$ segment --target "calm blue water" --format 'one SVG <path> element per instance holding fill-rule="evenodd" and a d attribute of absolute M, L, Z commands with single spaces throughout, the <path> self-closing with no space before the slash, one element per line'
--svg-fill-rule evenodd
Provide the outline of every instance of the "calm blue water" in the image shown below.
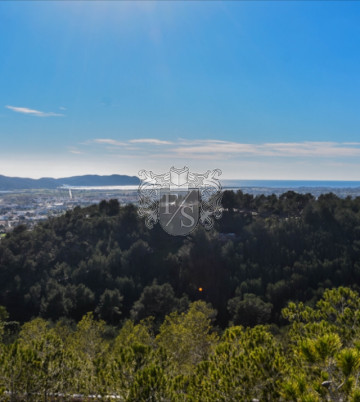
<path fill-rule="evenodd" d="M 299 188 L 303 187 L 332 188 L 360 188 L 360 181 L 330 181 L 292 180 L 221 180 L 222 187 L 225 188 L 229 187 L 236 188 L 252 187 L 265 188 Z"/>

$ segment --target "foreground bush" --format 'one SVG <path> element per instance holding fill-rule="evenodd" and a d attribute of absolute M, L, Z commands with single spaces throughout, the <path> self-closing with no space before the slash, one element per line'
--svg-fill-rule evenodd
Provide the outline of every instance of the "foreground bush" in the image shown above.
<path fill-rule="evenodd" d="M 137 324 L 128 320 L 113 338 L 109 337 L 109 330 L 104 321 L 95 320 L 92 313 L 86 314 L 75 328 L 60 321 L 54 326 L 39 317 L 23 325 L 18 335 L 11 342 L 6 331 L 6 314 L 2 314 L 3 320 L 1 324 L 3 339 L 0 360 L 0 384 L 1 400 L 8 401 L 24 400 L 33 401 L 67 400 L 108 399 L 115 397 L 125 401 L 245 401 L 256 399 L 263 401 L 317 401 L 326 400 L 360 401 L 360 389 L 358 381 L 360 373 L 360 296 L 348 288 L 327 289 L 314 309 L 302 303 L 290 303 L 281 313 L 290 323 L 280 331 L 273 327 L 260 325 L 253 327 L 231 326 L 221 333 L 213 327 L 215 311 L 203 301 L 192 302 L 187 311 L 182 313 L 174 312 L 166 317 L 157 332 L 151 316 Z"/>

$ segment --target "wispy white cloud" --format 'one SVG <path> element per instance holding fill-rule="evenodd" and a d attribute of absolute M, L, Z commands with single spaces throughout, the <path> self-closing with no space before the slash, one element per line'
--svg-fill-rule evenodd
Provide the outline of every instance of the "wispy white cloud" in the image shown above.
<path fill-rule="evenodd" d="M 92 140 L 96 143 L 102 144 L 106 144 L 116 146 L 124 146 L 129 145 L 125 142 L 123 142 L 112 139 L 104 138 L 100 138 Z"/>
<path fill-rule="evenodd" d="M 37 110 L 24 107 L 18 107 L 7 105 L 6 104 L 6 108 L 15 112 L 27 115 L 35 116 L 40 117 L 62 116 L 64 116 L 64 114 L 57 113 L 51 112 L 45 112 Z"/>
<path fill-rule="evenodd" d="M 83 154 L 84 152 L 77 149 L 78 148 L 71 148 L 73 147 L 69 148 L 69 152 L 73 154 Z"/>
<path fill-rule="evenodd" d="M 127 150 L 138 150 L 140 151 L 149 149 L 149 146 L 160 146 L 158 145 L 167 146 L 174 144 L 171 142 L 152 138 L 136 139 L 129 140 L 125 141 L 120 141 L 115 139 L 109 138 L 98 138 L 93 140 L 87 141 L 84 144 L 88 145 L 92 143 L 107 145 L 106 149 L 110 150 L 114 150 L 119 149 L 119 147 L 125 148 Z M 146 145 L 146 148 L 143 146 Z"/>
<path fill-rule="evenodd" d="M 132 151 L 133 156 L 150 155 L 153 157 L 166 158 L 170 157 L 178 159 L 184 158 L 189 159 L 215 159 L 219 160 L 234 159 L 238 159 L 241 157 L 250 157 L 254 158 L 261 157 L 300 158 L 331 158 L 335 159 L 353 157 L 360 157 L 360 143 L 317 141 L 289 142 L 272 142 L 256 144 L 214 139 L 186 139 L 180 138 L 176 140 L 172 141 L 161 140 L 152 138 L 146 139 L 134 139 L 126 141 L 119 141 L 114 139 L 104 138 L 98 138 L 91 142 L 106 145 L 108 150 L 118 150 L 121 146 L 121 152 L 124 153 Z"/>
<path fill-rule="evenodd" d="M 140 143 L 158 145 L 169 145 L 173 143 L 169 141 L 167 141 L 151 138 L 145 138 L 143 139 L 135 139 L 128 141 L 131 143 Z"/>
<path fill-rule="evenodd" d="M 216 155 L 220 157 L 241 155 L 246 156 L 263 156 L 286 157 L 351 157 L 360 156 L 360 149 L 359 144 L 355 144 L 332 142 L 313 142 L 309 141 L 301 142 L 273 143 L 254 144 L 215 140 L 198 140 L 191 144 L 191 141 L 187 141 L 186 144 L 180 142 L 179 146 L 173 148 L 170 150 L 176 154 L 188 157 L 197 157 L 205 155 L 212 159 Z"/>

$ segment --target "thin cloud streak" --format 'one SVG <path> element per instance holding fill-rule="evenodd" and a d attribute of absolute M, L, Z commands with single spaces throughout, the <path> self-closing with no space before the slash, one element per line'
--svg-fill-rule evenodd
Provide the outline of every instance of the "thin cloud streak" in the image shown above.
<path fill-rule="evenodd" d="M 106 139 L 98 138 L 93 140 L 95 143 L 111 145 L 116 146 L 124 146 L 129 145 L 125 142 L 123 142 L 112 139 Z"/>
<path fill-rule="evenodd" d="M 360 143 L 323 142 L 317 141 L 267 143 L 257 144 L 211 139 L 201 140 L 197 139 L 191 140 L 183 139 L 179 139 L 174 142 L 156 139 L 134 139 L 123 142 L 113 139 L 100 139 L 100 138 L 92 141 L 99 144 L 105 144 L 116 149 L 120 146 L 125 147 L 124 151 L 131 150 L 139 152 L 139 156 L 144 154 L 158 155 L 162 158 L 166 157 L 196 159 L 225 159 L 242 157 L 280 157 L 287 158 L 291 157 L 312 158 L 333 158 L 356 157 L 360 157 Z M 161 145 L 163 153 L 159 154 L 159 145 Z M 136 148 L 130 146 L 137 144 Z"/>
<path fill-rule="evenodd" d="M 41 117 L 45 117 L 64 116 L 64 114 L 49 112 L 45 112 L 37 110 L 24 107 L 18 107 L 7 105 L 4 107 L 6 108 L 17 113 L 19 113 L 27 115 Z"/>
<path fill-rule="evenodd" d="M 145 138 L 143 139 L 135 139 L 128 141 L 131 143 L 140 143 L 158 145 L 169 145 L 173 143 L 171 142 L 157 139 L 149 138 Z"/>
<path fill-rule="evenodd" d="M 80 155 L 78 154 L 83 154 L 83 152 L 76 149 L 69 149 L 69 151 L 70 153 Z"/>
<path fill-rule="evenodd" d="M 292 157 L 351 157 L 360 156 L 360 147 L 352 146 L 348 144 L 332 142 L 310 142 L 276 143 L 253 144 L 210 140 L 204 140 L 201 144 L 193 146 L 181 146 L 170 149 L 176 154 L 189 157 L 191 155 L 194 157 L 202 155 L 215 156 L 213 155 L 234 156 L 238 155 L 259 156 Z"/>

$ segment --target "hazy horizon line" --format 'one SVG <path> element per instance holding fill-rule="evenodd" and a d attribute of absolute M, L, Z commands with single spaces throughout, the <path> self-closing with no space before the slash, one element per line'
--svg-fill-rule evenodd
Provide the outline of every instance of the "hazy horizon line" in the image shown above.
<path fill-rule="evenodd" d="M 306 178 L 297 179 L 291 178 L 223 178 L 219 181 L 223 182 L 240 181 L 254 181 L 252 182 L 261 181 L 274 181 L 283 182 L 287 181 L 298 182 L 350 182 L 360 182 L 360 178 L 356 180 L 342 179 L 336 178 L 338 179 L 326 178 L 327 179 L 320 178 L 312 179 Z M 135 177 L 139 178 L 138 174 L 114 173 L 104 174 L 96 173 L 92 173 L 78 174 L 74 173 L 73 175 L 63 176 L 64 175 L 56 176 L 11 176 L 4 174 L 0 173 L 0 177 L 14 178 L 27 179 L 37 180 L 44 179 L 58 179 L 74 177 L 93 176 L 105 177 L 114 176 L 120 176 Z"/>

